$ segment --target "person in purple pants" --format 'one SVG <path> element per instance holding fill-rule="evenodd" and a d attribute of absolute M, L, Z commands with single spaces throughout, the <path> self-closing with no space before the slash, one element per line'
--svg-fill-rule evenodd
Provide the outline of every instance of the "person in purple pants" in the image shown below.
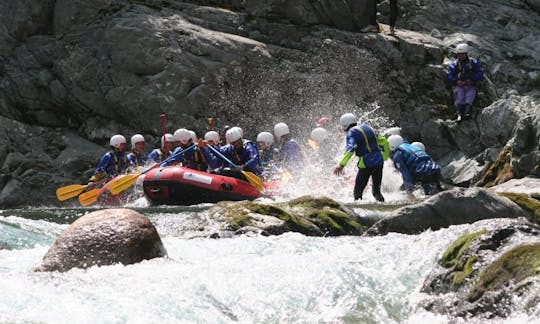
<path fill-rule="evenodd" d="M 480 64 L 476 59 L 468 57 L 469 47 L 466 43 L 461 43 L 456 46 L 457 59 L 452 62 L 448 67 L 447 72 L 447 79 L 453 87 L 453 93 L 455 109 L 456 109 L 457 121 L 459 122 L 463 119 L 470 119 L 472 107 L 476 94 L 476 89 L 478 84 L 483 78 L 484 73 Z"/>

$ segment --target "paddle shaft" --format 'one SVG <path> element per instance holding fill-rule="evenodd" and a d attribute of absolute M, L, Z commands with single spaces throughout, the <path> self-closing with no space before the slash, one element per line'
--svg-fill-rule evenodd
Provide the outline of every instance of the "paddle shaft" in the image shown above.
<path fill-rule="evenodd" d="M 167 158 L 158 164 L 160 166 L 165 166 L 166 164 L 167 163 L 171 161 L 196 147 L 196 144 L 192 144 L 192 145 L 178 152 L 172 154 Z M 156 166 L 154 166 L 152 167 L 142 171 L 141 174 L 142 175 L 148 172 Z"/>
<path fill-rule="evenodd" d="M 242 173 L 245 177 L 249 183 L 256 187 L 259 191 L 263 190 L 263 184 L 262 179 L 252 172 L 248 171 L 241 170 Z M 237 168 L 237 165 L 230 160 L 226 157 L 220 152 L 216 149 L 210 145 L 209 148 L 220 157 L 231 165 L 232 167 Z"/>
<path fill-rule="evenodd" d="M 238 166 L 226 157 L 220 152 L 212 146 L 210 145 L 207 146 L 211 149 L 211 150 L 225 161 L 229 163 L 232 167 L 236 168 Z"/>
<path fill-rule="evenodd" d="M 161 122 L 161 126 L 162 136 L 165 136 L 166 132 L 166 116 L 163 112 L 160 116 Z"/>

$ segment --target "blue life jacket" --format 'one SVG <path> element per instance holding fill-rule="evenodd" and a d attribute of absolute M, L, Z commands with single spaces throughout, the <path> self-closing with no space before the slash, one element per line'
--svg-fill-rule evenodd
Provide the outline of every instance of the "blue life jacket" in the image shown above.
<path fill-rule="evenodd" d="M 232 145 L 230 144 L 219 148 L 218 151 L 230 160 L 237 165 L 244 165 L 244 171 L 248 171 L 253 173 L 259 176 L 262 174 L 263 170 L 261 166 L 257 148 L 253 142 L 249 141 L 244 141 L 242 146 L 237 149 Z M 229 166 L 227 162 L 223 161 L 223 166 Z M 210 166 L 214 167 L 213 165 Z"/>
<path fill-rule="evenodd" d="M 126 158 L 130 166 L 134 167 L 139 166 L 144 166 L 146 161 L 146 156 L 142 153 L 138 153 L 133 151 L 129 153 Z"/>
<path fill-rule="evenodd" d="M 181 161 L 183 166 L 192 169 L 203 171 L 207 171 L 208 165 L 206 158 L 202 153 L 198 147 L 195 148 L 183 153 L 176 160 Z M 173 154 L 173 155 L 178 152 L 186 149 L 192 145 L 188 145 L 184 147 L 177 147 Z"/>
<path fill-rule="evenodd" d="M 359 158 L 358 167 L 361 168 L 380 166 L 384 163 L 384 161 L 378 141 L 378 137 L 370 126 L 365 124 L 361 124 L 350 129 L 347 135 L 348 146 L 351 137 L 354 142 L 355 146 L 355 153 Z"/>
<path fill-rule="evenodd" d="M 157 148 L 153 150 L 148 154 L 147 159 L 148 160 L 155 161 L 153 162 L 158 163 L 162 162 L 166 158 L 164 153 L 158 148 Z"/>
<path fill-rule="evenodd" d="M 394 150 L 396 151 L 400 151 L 402 155 L 405 164 L 407 168 L 415 177 L 419 178 L 441 172 L 440 171 L 440 166 L 434 162 L 428 154 L 422 150 L 408 143 L 403 143 Z"/>
<path fill-rule="evenodd" d="M 304 157 L 304 153 L 299 143 L 288 135 L 284 135 L 282 138 L 283 143 L 281 145 L 278 152 L 278 159 L 280 166 L 290 170 L 294 170 L 302 167 L 305 161 Z"/>
<path fill-rule="evenodd" d="M 483 79 L 483 70 L 479 62 L 475 59 L 468 57 L 464 60 L 455 59 L 447 68 L 447 80 L 454 86 L 458 80 L 471 80 L 474 86 Z"/>
<path fill-rule="evenodd" d="M 274 162 L 279 152 L 276 148 L 271 147 L 267 147 L 267 148 L 263 150 L 259 150 L 259 157 L 261 165 L 263 168 L 268 166 L 269 165 L 273 162 Z"/>
<path fill-rule="evenodd" d="M 128 163 L 124 152 L 120 152 L 116 150 L 111 150 L 103 155 L 99 162 L 98 166 L 95 170 L 93 175 L 101 178 L 105 173 L 110 179 L 122 173 L 126 168 Z"/>

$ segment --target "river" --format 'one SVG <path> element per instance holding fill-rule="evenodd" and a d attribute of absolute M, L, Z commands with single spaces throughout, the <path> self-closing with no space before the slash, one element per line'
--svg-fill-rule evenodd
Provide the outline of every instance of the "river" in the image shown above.
<path fill-rule="evenodd" d="M 64 273 L 38 273 L 33 271 L 57 236 L 77 218 L 94 209 L 77 207 L 55 208 L 27 208 L 0 211 L 0 241 L 11 247 L 0 251 L 0 323 L 456 323 L 461 321 L 427 312 L 417 306 L 418 302 L 429 297 L 419 292 L 423 282 L 449 244 L 463 233 L 471 230 L 471 225 L 456 226 L 437 231 L 427 231 L 419 235 L 391 234 L 379 237 L 309 237 L 294 233 L 267 237 L 245 235 L 222 239 L 192 238 L 182 230 L 193 218 L 204 217 L 211 204 L 183 207 L 149 207 L 140 201 L 131 206 L 148 217 L 156 227 L 168 252 L 168 257 L 145 261 L 138 264 L 93 267 L 86 270 L 73 269 Z M 494 323 L 522 323 L 535 321 L 523 313 Z M 346 194 L 336 196 L 361 213 L 362 205 L 353 203 L 349 197 L 351 188 L 347 188 Z M 387 201 L 398 201 L 404 197 L 399 193 L 387 194 Z"/>

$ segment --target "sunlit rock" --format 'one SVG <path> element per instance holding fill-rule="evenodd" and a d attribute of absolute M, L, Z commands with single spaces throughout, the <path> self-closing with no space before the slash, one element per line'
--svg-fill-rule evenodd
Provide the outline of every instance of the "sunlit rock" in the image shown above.
<path fill-rule="evenodd" d="M 528 214 L 526 215 L 532 222 L 540 225 L 540 199 L 539 201 L 540 196 L 529 196 L 522 193 L 518 193 L 504 192 L 499 194 L 508 198 L 514 202 L 522 208 Z"/>
<path fill-rule="evenodd" d="M 222 230 L 235 232 L 242 235 L 247 232 L 265 235 L 277 235 L 287 232 L 298 232 L 306 235 L 315 236 L 360 235 L 366 229 L 360 222 L 358 217 L 355 213 L 331 199 L 324 197 L 305 196 L 287 202 L 272 204 L 264 204 L 253 202 L 221 202 L 209 210 L 209 217 L 222 223 Z"/>
<path fill-rule="evenodd" d="M 41 263 L 34 271 L 66 271 L 72 268 L 86 268 L 96 265 L 108 265 L 117 263 L 132 264 L 147 259 L 166 256 L 167 253 L 154 226 L 147 218 L 135 211 L 127 209 L 106 209 L 87 214 L 76 221 L 60 235 L 43 258 Z"/>
<path fill-rule="evenodd" d="M 391 232 L 395 232 L 409 234 L 417 234 L 429 229 L 435 230 L 453 225 L 464 224 L 471 224 L 479 220 L 497 218 L 515 218 L 526 215 L 525 211 L 510 200 L 488 190 L 480 188 L 456 188 L 438 194 L 420 203 L 400 208 L 392 213 L 390 216 L 378 222 L 368 230 L 368 234 L 377 235 L 381 235 Z"/>
<path fill-rule="evenodd" d="M 431 296 L 421 302 L 422 307 L 434 312 L 462 317 L 478 317 L 488 319 L 494 317 L 507 317 L 514 311 L 528 311 L 532 303 L 537 302 L 539 297 L 538 290 L 538 266 L 540 262 L 540 243 L 537 238 L 540 233 L 538 229 L 529 223 L 517 220 L 507 220 L 503 223 L 494 223 L 488 224 L 463 235 L 451 243 L 438 262 L 440 266 L 433 270 L 425 281 L 421 291 Z"/>

